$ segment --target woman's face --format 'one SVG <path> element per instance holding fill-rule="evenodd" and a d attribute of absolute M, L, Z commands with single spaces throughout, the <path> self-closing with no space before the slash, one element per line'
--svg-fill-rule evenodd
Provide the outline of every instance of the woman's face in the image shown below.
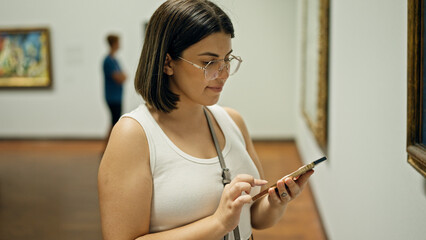
<path fill-rule="evenodd" d="M 229 75 L 226 70 L 221 71 L 217 78 L 209 81 L 205 79 L 204 70 L 198 68 L 187 62 L 180 59 L 177 59 L 172 61 L 170 65 L 173 71 L 170 81 L 170 89 L 181 97 L 178 105 L 187 103 L 191 104 L 212 105 L 218 102 L 220 94 Z M 211 61 L 224 59 L 229 57 L 232 51 L 231 39 L 231 35 L 220 32 L 212 34 L 184 50 L 181 57 L 202 67 L 206 66 L 207 63 Z"/>

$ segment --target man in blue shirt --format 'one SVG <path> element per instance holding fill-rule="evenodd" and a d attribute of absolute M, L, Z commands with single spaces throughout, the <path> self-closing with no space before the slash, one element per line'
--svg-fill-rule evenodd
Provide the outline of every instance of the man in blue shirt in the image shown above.
<path fill-rule="evenodd" d="M 105 98 L 111 114 L 111 128 L 118 121 L 121 115 L 122 108 L 123 88 L 123 84 L 126 80 L 126 76 L 123 71 L 122 71 L 118 62 L 115 58 L 115 54 L 119 48 L 119 37 L 116 35 L 108 35 L 107 39 L 110 49 L 109 54 L 105 58 L 103 62 L 104 81 L 105 91 Z"/>

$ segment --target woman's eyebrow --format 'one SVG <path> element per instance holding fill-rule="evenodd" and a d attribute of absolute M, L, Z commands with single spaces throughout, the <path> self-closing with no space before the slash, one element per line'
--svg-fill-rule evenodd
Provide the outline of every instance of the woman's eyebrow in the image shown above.
<path fill-rule="evenodd" d="M 198 54 L 198 56 L 208 56 L 219 57 L 219 55 L 215 53 L 209 52 L 206 52 Z M 230 55 L 228 54 L 232 53 L 233 50 L 232 49 L 225 55 Z"/>

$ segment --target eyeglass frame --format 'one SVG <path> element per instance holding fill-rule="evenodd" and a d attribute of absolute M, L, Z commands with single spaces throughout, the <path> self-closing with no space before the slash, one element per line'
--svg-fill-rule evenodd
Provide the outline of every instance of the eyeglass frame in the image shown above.
<path fill-rule="evenodd" d="M 212 63 L 223 61 L 224 61 L 223 65 L 220 66 L 218 72 L 219 74 L 223 71 L 224 67 L 227 67 L 228 71 L 230 69 L 226 66 L 230 66 L 230 64 L 226 64 L 225 59 L 214 60 L 210 61 L 203 67 L 188 60 L 181 57 L 177 57 L 182 60 L 183 60 L 188 63 L 195 67 L 204 71 L 204 76 L 207 81 L 211 81 L 215 79 L 212 79 L 208 80 L 206 76 L 206 71 L 208 66 Z M 242 60 L 240 56 L 236 56 L 231 54 L 231 59 L 227 62 L 231 62 L 234 58 L 235 59 L 238 61 L 238 64 L 235 71 L 231 74 L 230 72 L 229 74 L 230 76 L 234 74 L 238 71 L 241 64 L 243 60 Z"/>

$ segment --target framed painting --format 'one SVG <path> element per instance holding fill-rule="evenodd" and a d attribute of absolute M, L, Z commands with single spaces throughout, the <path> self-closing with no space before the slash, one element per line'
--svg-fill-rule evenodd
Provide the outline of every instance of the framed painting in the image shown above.
<path fill-rule="evenodd" d="M 50 49 L 50 41 L 49 30 L 46 28 L 35 28 L 31 29 L 0 29 L 0 88 L 48 88 L 52 86 L 51 58 Z"/>
<path fill-rule="evenodd" d="M 327 142 L 328 96 L 328 61 L 329 15 L 329 0 L 303 0 L 303 27 L 302 63 L 302 102 L 301 100 L 303 114 L 308 125 L 316 139 L 318 144 L 324 152 L 326 152 Z"/>
<path fill-rule="evenodd" d="M 424 61 L 425 53 L 424 48 L 426 39 L 424 27 L 426 19 L 425 14 L 425 0 L 408 0 L 408 11 L 407 56 L 407 130 L 407 147 L 408 163 L 412 166 L 422 175 L 426 178 L 426 88 L 425 59 Z"/>

